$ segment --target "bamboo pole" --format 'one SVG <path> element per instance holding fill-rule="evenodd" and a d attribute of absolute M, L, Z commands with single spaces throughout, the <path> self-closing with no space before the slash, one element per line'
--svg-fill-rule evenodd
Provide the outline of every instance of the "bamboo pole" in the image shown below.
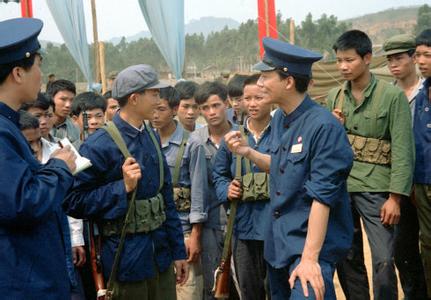
<path fill-rule="evenodd" d="M 105 70 L 105 49 L 104 44 L 103 42 L 99 42 L 99 46 L 100 64 L 100 71 L 102 87 L 102 94 L 104 94 L 107 90 L 107 84 Z"/>
<path fill-rule="evenodd" d="M 289 39 L 291 44 L 295 44 L 295 26 L 293 18 L 291 18 L 290 21 L 290 32 Z"/>
<path fill-rule="evenodd" d="M 100 67 L 99 46 L 98 37 L 97 22 L 96 5 L 95 0 L 91 0 L 92 19 L 93 27 L 94 48 L 94 52 L 95 72 L 95 83 L 99 83 L 101 78 L 100 75 Z"/>

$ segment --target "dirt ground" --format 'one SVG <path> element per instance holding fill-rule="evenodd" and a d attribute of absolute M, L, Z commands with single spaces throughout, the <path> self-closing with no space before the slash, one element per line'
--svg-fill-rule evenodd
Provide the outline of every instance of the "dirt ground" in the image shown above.
<path fill-rule="evenodd" d="M 368 277 L 369 282 L 371 299 L 373 299 L 372 295 L 373 295 L 372 281 L 371 283 L 372 278 L 371 255 L 371 254 L 369 246 L 368 241 L 366 238 L 366 234 L 363 230 L 364 244 L 364 251 L 365 261 L 367 269 Z M 346 299 L 343 293 L 336 274 L 335 273 L 334 282 L 337 299 L 340 300 L 344 300 Z M 404 295 L 399 281 L 398 282 L 398 295 L 399 293 L 398 299 L 403 299 Z"/>

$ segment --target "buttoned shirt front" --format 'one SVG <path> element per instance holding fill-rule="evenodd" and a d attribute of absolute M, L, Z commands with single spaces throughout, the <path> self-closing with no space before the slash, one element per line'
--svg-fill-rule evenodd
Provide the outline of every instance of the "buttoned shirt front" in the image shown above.
<path fill-rule="evenodd" d="M 384 87 L 380 97 L 376 97 L 376 88 L 379 80 L 372 74 L 370 84 L 365 88 L 363 101 L 357 105 L 352 95 L 350 83 L 346 82 L 344 87 L 344 103 L 342 109 L 345 119 L 344 127 L 347 133 L 364 137 L 387 140 L 391 142 L 391 165 L 385 165 L 369 163 L 355 160 L 348 181 L 349 192 L 390 192 L 410 196 L 413 175 L 414 153 L 413 134 L 411 128 L 411 114 L 407 99 L 403 91 L 396 87 L 385 82 L 380 82 Z M 337 105 L 339 87 L 330 91 L 327 103 L 328 108 L 331 112 Z M 377 105 L 377 111 L 373 108 Z"/>
<path fill-rule="evenodd" d="M 414 177 L 414 183 L 423 184 L 431 185 L 431 101 L 430 96 L 431 78 L 427 78 L 423 85 L 423 87 L 417 97 L 416 102 L 414 118 L 414 133 L 416 149 L 416 159 Z"/>
<path fill-rule="evenodd" d="M 274 132 L 278 136 L 272 136 L 270 174 L 270 202 L 271 222 L 265 238 L 264 254 L 266 261 L 276 268 L 280 268 L 288 266 L 302 254 L 308 228 L 308 220 L 313 200 L 329 206 L 330 210 L 326 236 L 318 259 L 331 263 L 335 263 L 346 254 L 351 245 L 353 230 L 351 211 L 346 182 L 353 160 L 353 154 L 343 127 L 330 113 L 306 96 L 302 102 L 294 111 L 287 115 L 281 110 L 276 111 L 271 124 L 272 128 L 277 128 Z"/>
<path fill-rule="evenodd" d="M 173 179 L 176 162 L 178 154 L 185 132 L 185 130 L 179 121 L 175 121 L 176 125 L 176 129 L 169 139 L 169 140 L 162 144 L 162 151 L 166 158 L 170 171 L 172 179 Z M 191 188 L 191 184 L 190 180 L 189 169 L 187 160 L 184 160 L 184 155 L 183 155 L 180 162 L 180 169 L 178 181 L 178 186 L 189 188 Z M 203 197 L 192 197 L 191 200 L 192 201 L 191 206 L 193 207 L 193 211 L 196 216 L 200 216 L 204 216 L 203 219 L 206 219 L 206 215 L 203 211 Z M 179 211 L 178 214 L 180 218 L 182 227 L 184 233 L 191 231 L 192 227 L 190 223 L 190 212 Z M 198 217 L 194 219 L 195 221 L 200 218 Z M 198 212 L 200 208 L 200 214 Z"/>

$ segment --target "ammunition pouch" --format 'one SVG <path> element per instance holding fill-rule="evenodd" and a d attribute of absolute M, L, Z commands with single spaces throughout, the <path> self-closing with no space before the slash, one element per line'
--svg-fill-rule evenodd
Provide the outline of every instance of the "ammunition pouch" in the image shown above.
<path fill-rule="evenodd" d="M 157 195 L 148 199 L 139 200 L 135 200 L 135 207 L 134 212 L 131 213 L 129 221 L 126 227 L 126 234 L 147 233 L 160 227 L 166 219 L 164 199 L 161 193 L 158 193 Z M 103 236 L 107 237 L 121 234 L 123 224 L 125 218 L 121 217 L 117 219 L 109 221 L 104 221 L 102 227 L 102 232 Z"/>
<path fill-rule="evenodd" d="M 243 190 L 242 201 L 246 202 L 257 201 L 265 201 L 269 200 L 269 174 L 262 172 L 258 172 L 254 173 L 248 173 L 242 176 L 242 186 Z"/>
<path fill-rule="evenodd" d="M 375 164 L 387 165 L 391 165 L 391 145 L 390 141 L 380 139 L 363 137 L 358 135 L 348 134 L 349 141 L 352 147 L 354 155 L 354 160 L 364 162 Z"/>
<path fill-rule="evenodd" d="M 191 207 L 191 192 L 190 188 L 182 187 L 174 187 L 173 189 L 174 201 L 178 212 L 189 212 Z"/>

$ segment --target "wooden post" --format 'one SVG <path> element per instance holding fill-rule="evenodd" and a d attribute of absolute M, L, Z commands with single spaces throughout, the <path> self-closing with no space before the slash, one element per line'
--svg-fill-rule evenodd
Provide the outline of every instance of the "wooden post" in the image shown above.
<path fill-rule="evenodd" d="M 293 18 L 290 18 L 290 32 L 289 39 L 291 44 L 295 44 L 295 26 Z"/>
<path fill-rule="evenodd" d="M 100 62 L 100 72 L 102 87 L 102 96 L 107 90 L 107 86 L 105 70 L 105 49 L 104 44 L 103 42 L 99 42 L 99 46 Z"/>
<path fill-rule="evenodd" d="M 92 19 L 93 27 L 94 48 L 94 55 L 95 55 L 94 59 L 95 65 L 94 63 L 95 71 L 95 77 L 94 79 L 96 83 L 100 83 L 100 67 L 99 46 L 98 37 L 97 22 L 96 5 L 95 0 L 91 0 Z"/>

